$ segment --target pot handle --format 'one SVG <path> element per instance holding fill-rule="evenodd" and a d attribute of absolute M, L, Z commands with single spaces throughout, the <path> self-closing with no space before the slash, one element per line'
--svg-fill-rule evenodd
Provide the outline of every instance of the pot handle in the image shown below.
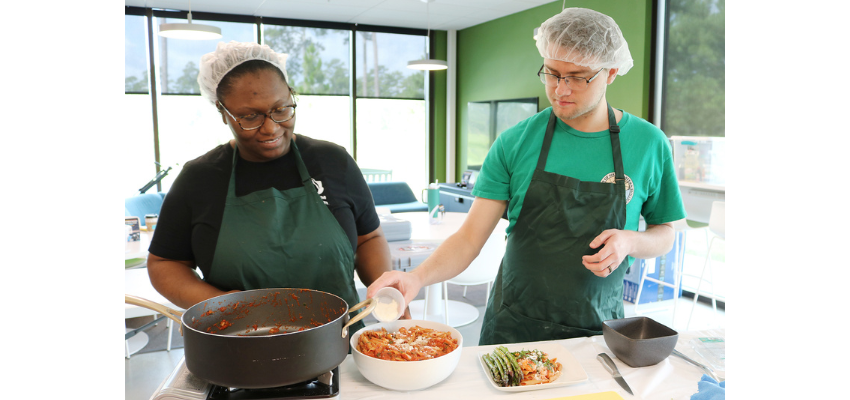
<path fill-rule="evenodd" d="M 354 306 L 347 311 L 350 313 L 364 307 L 365 305 L 366 309 L 354 317 L 342 328 L 342 338 L 346 338 L 348 333 L 349 326 L 359 321 L 367 316 L 375 309 L 377 305 L 377 301 L 373 298 L 369 298 Z"/>
<path fill-rule="evenodd" d="M 179 318 L 182 316 L 183 312 L 175 310 L 160 304 L 137 296 L 125 294 L 125 303 L 131 304 L 159 312 L 161 314 L 177 322 L 182 337 L 182 320 Z"/>

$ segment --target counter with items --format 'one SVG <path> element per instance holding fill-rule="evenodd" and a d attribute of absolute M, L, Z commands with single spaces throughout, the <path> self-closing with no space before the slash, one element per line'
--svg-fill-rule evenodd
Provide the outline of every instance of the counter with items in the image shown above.
<path fill-rule="evenodd" d="M 464 347 L 463 337 L 458 330 L 440 322 L 421 320 L 399 320 L 379 322 L 349 334 L 347 326 L 373 310 L 374 304 L 342 326 L 346 315 L 370 303 L 365 301 L 350 308 L 340 299 L 326 293 L 301 289 L 267 289 L 231 293 L 196 304 L 182 315 L 185 340 L 184 358 L 150 399 L 270 399 L 297 398 L 391 399 L 398 398 L 490 398 L 509 392 L 514 398 L 559 399 L 579 396 L 583 399 L 670 399 L 713 400 L 717 397 L 700 397 L 705 392 L 716 392 L 725 398 L 725 330 L 678 332 L 645 316 L 603 321 L 603 335 L 560 340 Z"/>
<path fill-rule="evenodd" d="M 672 355 L 655 365 L 637 368 L 630 367 L 617 358 L 600 335 L 595 337 L 506 345 L 512 351 L 516 348 L 547 350 L 563 364 L 562 376 L 552 383 L 533 386 L 505 388 L 498 387 L 491 381 L 480 360 L 483 354 L 492 352 L 497 346 L 460 347 L 462 352 L 457 367 L 445 380 L 423 390 L 408 392 L 402 392 L 405 399 L 463 398 L 488 398 L 508 396 L 512 399 L 554 399 L 563 397 L 606 393 L 597 398 L 618 398 L 607 392 L 614 392 L 624 399 L 690 399 L 698 390 L 698 384 L 705 371 L 679 357 Z M 351 399 L 393 399 L 402 397 L 402 393 L 385 389 L 372 383 L 361 375 L 350 354 L 339 367 L 340 379 L 340 398 Z M 680 332 L 675 349 L 704 364 L 709 363 L 695 351 L 692 340 L 709 337 L 722 339 L 725 335 L 725 330 Z M 606 353 L 613 359 L 617 368 L 634 393 L 630 395 L 622 389 L 612 376 L 596 358 L 601 353 Z M 721 379 L 725 377 L 725 371 L 714 370 Z"/>

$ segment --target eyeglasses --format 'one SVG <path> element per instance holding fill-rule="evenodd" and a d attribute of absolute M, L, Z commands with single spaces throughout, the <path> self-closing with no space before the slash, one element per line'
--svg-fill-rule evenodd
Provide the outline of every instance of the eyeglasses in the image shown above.
<path fill-rule="evenodd" d="M 543 72 L 544 66 L 541 67 L 537 74 L 541 81 L 543 83 L 547 86 L 554 88 L 558 87 L 561 79 L 563 79 L 568 88 L 572 90 L 583 90 L 587 88 L 590 82 L 594 80 L 604 68 L 601 69 L 589 79 L 575 76 L 571 76 L 559 77 L 549 73 Z"/>
<path fill-rule="evenodd" d="M 224 109 L 227 114 L 236 121 L 243 130 L 254 130 L 260 128 L 265 122 L 267 115 L 274 123 L 283 123 L 292 119 L 295 115 L 296 104 L 280 107 L 270 111 L 268 114 L 258 113 L 251 114 L 240 117 L 236 117 L 225 108 L 223 104 L 219 101 L 219 105 Z"/>

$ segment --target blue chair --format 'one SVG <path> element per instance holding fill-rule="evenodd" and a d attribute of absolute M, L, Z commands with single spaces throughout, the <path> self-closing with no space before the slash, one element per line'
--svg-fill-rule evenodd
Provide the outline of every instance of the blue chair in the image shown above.
<path fill-rule="evenodd" d="M 428 212 L 428 208 L 427 204 L 420 202 L 414 194 L 406 182 L 367 182 L 376 207 L 385 208 L 389 209 L 393 213 L 424 211 Z"/>
<path fill-rule="evenodd" d="M 166 193 L 162 192 L 156 193 L 148 193 L 142 194 L 125 199 L 125 216 L 132 216 L 139 217 L 141 225 L 145 225 L 145 214 L 159 214 Z"/>

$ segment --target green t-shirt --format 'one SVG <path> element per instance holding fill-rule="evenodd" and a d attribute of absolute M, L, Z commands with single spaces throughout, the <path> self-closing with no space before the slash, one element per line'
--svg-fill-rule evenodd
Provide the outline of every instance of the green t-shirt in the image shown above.
<path fill-rule="evenodd" d="M 625 112 L 619 124 L 622 158 L 627 184 L 627 221 L 624 229 L 638 231 L 640 215 L 651 225 L 675 221 L 686 217 L 674 168 L 669 141 L 662 131 L 645 120 Z M 508 200 L 508 235 L 512 230 L 520 214 L 524 198 L 537 164 L 549 118 L 552 111 L 550 107 L 502 132 L 487 154 L 472 192 L 474 196 L 497 200 Z M 608 129 L 597 132 L 581 132 L 556 119 L 556 126 L 545 170 L 584 181 L 613 181 L 614 168 L 611 144 Z M 630 190 L 630 182 L 635 190 Z"/>

